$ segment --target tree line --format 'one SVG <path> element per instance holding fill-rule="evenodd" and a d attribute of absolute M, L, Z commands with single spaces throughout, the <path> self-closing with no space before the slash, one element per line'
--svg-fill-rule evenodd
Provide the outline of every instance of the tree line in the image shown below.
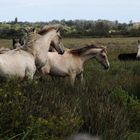
<path fill-rule="evenodd" d="M 17 17 L 16 20 L 12 22 L 0 22 L 0 38 L 15 38 L 19 37 L 23 35 L 23 33 L 22 29 L 25 28 L 31 27 L 35 27 L 38 29 L 45 25 L 52 24 L 57 24 L 62 25 L 62 33 L 63 37 L 121 37 L 135 37 L 140 36 L 140 23 L 134 23 L 131 21 L 128 23 L 120 23 L 116 20 L 117 21 L 101 20 L 95 20 L 97 21 L 89 20 L 55 20 L 48 22 L 18 22 L 18 21 Z"/>

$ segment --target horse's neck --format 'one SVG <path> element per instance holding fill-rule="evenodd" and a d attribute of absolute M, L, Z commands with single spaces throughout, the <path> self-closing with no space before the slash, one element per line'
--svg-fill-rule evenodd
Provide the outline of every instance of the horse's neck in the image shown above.
<path fill-rule="evenodd" d="M 55 36 L 56 35 L 54 31 L 49 31 L 51 32 L 44 34 L 46 35 L 41 36 L 41 37 L 38 41 L 37 39 L 37 44 L 41 44 L 37 47 L 36 48 L 36 44 L 32 51 L 36 53 L 42 52 L 47 53 L 50 47 L 50 45 L 52 40 Z"/>
<path fill-rule="evenodd" d="M 49 32 L 44 35 L 44 38 L 49 41 L 50 41 L 56 36 L 56 32 L 57 31 L 53 30 Z"/>
<path fill-rule="evenodd" d="M 50 32 L 45 34 L 45 35 L 42 36 L 47 39 L 48 39 L 48 40 L 53 38 L 54 36 L 54 32 L 50 31 Z"/>
<path fill-rule="evenodd" d="M 88 50 L 81 55 L 81 59 L 83 62 L 83 64 L 92 58 L 96 58 L 94 57 L 102 50 L 100 49 L 90 49 L 92 50 Z"/>

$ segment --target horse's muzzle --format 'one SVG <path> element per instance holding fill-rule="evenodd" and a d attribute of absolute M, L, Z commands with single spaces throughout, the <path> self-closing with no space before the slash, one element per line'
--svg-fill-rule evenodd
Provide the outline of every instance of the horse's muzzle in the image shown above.
<path fill-rule="evenodd" d="M 111 66 L 104 66 L 104 69 L 108 70 L 110 67 Z"/>
<path fill-rule="evenodd" d="M 62 50 L 57 53 L 63 55 L 65 51 L 63 50 Z"/>

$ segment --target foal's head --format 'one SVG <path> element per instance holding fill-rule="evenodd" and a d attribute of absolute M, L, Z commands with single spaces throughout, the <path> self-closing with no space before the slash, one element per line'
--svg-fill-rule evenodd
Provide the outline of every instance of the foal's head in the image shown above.
<path fill-rule="evenodd" d="M 95 56 L 96 60 L 101 64 L 103 65 L 105 69 L 109 69 L 110 65 L 108 60 L 106 48 L 100 47 L 95 49 L 97 50 L 97 52 Z"/>
<path fill-rule="evenodd" d="M 138 50 L 136 58 L 139 60 L 140 60 L 140 40 L 138 40 L 138 48 L 137 46 Z"/>
<path fill-rule="evenodd" d="M 94 57 L 97 61 L 103 65 L 105 69 L 108 69 L 110 65 L 109 66 L 109 61 L 108 61 L 106 48 L 102 47 L 98 47 L 93 44 L 89 45 L 86 46 L 86 47 L 74 49 L 71 49 L 69 52 L 74 55 L 79 57 L 83 57 L 85 62 L 87 60 L 88 60 Z"/>

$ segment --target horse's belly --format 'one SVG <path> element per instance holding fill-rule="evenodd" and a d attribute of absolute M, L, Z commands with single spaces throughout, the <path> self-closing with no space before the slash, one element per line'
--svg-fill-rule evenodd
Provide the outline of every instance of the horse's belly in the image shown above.
<path fill-rule="evenodd" d="M 34 60 L 31 56 L 25 53 L 26 54 L 21 54 L 17 52 L 17 54 L 15 51 L 15 54 L 4 54 L 0 56 L 0 76 L 3 77 L 11 77 L 15 76 L 20 77 L 22 78 L 26 76 L 26 72 L 29 76 L 30 75 L 35 71 L 34 68 L 35 67 Z"/>
<path fill-rule="evenodd" d="M 50 69 L 50 73 L 51 75 L 60 76 L 67 76 L 68 75 L 66 71 L 61 69 L 56 68 L 52 68 Z"/>
<path fill-rule="evenodd" d="M 18 67 L 19 68 L 15 68 L 11 67 L 13 68 L 7 67 L 2 67 L 4 68 L 0 68 L 0 76 L 5 77 L 9 77 L 13 76 L 24 77 L 25 75 L 25 68 L 24 70 Z"/>
<path fill-rule="evenodd" d="M 13 63 L 2 61 L 0 61 L 0 76 L 2 77 L 6 77 L 17 76 L 24 77 L 24 72 L 25 70 L 21 64 L 17 63 Z"/>

